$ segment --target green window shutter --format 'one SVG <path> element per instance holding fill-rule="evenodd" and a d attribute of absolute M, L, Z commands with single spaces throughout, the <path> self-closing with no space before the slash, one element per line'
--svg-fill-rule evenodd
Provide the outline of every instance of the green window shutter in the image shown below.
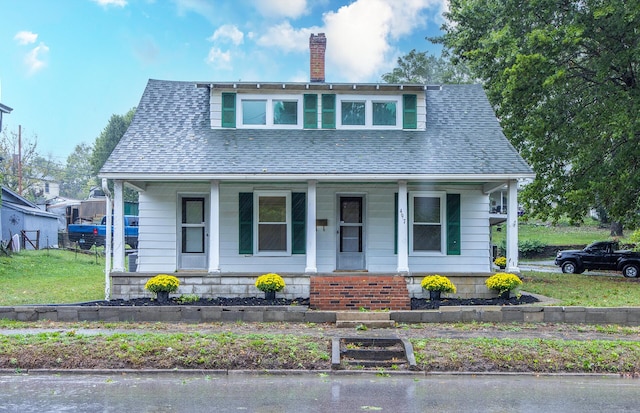
<path fill-rule="evenodd" d="M 253 193 L 239 193 L 239 254 L 253 254 Z"/>
<path fill-rule="evenodd" d="M 292 211 L 292 254 L 306 254 L 306 193 L 291 193 Z"/>
<path fill-rule="evenodd" d="M 336 129 L 336 96 L 332 94 L 322 94 L 322 129 Z"/>
<path fill-rule="evenodd" d="M 403 129 L 417 129 L 417 95 L 413 94 L 404 94 L 403 97 Z"/>
<path fill-rule="evenodd" d="M 461 255 L 460 214 L 460 194 L 447 194 L 446 214 L 447 220 L 447 255 Z"/>
<path fill-rule="evenodd" d="M 398 193 L 395 193 L 394 196 L 394 250 L 394 254 L 398 255 Z"/>
<path fill-rule="evenodd" d="M 236 93 L 222 93 L 222 112 L 221 117 L 222 123 L 222 127 L 227 128 L 236 128 Z"/>
<path fill-rule="evenodd" d="M 315 94 L 304 94 L 303 107 L 304 105 L 304 120 L 303 127 L 306 129 L 317 129 L 318 122 L 317 119 L 317 114 L 318 96 Z"/>

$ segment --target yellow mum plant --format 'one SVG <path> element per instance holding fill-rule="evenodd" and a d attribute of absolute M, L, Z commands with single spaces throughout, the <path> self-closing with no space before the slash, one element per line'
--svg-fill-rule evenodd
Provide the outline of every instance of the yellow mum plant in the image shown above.
<path fill-rule="evenodd" d="M 448 293 L 456 293 L 456 287 L 447 277 L 435 274 L 437 275 L 429 275 L 424 277 L 421 283 L 421 287 L 426 290 L 431 291 L 438 291 Z"/>
<path fill-rule="evenodd" d="M 153 277 L 147 281 L 144 288 L 153 293 L 164 292 L 169 292 L 169 293 L 177 291 L 178 287 L 180 283 L 177 277 L 165 274 L 160 274 Z"/>
<path fill-rule="evenodd" d="M 498 291 L 499 293 L 503 293 L 517 288 L 522 285 L 522 281 L 518 276 L 514 274 L 501 272 L 502 273 L 497 273 L 490 277 L 485 281 L 485 284 L 489 289 Z"/>
<path fill-rule="evenodd" d="M 285 283 L 282 277 L 275 273 L 269 273 L 261 275 L 256 281 L 255 285 L 258 289 L 264 292 L 279 292 L 285 288 Z"/>
<path fill-rule="evenodd" d="M 494 261 L 494 264 L 500 267 L 505 267 L 507 262 L 507 261 L 506 257 L 502 256 L 498 256 Z"/>

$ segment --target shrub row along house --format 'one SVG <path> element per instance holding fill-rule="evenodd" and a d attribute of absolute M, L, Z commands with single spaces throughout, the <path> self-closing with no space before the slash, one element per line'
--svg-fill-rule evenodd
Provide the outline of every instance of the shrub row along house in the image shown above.
<path fill-rule="evenodd" d="M 334 288 L 354 277 L 366 277 L 371 285 L 399 278 L 415 294 L 420 292 L 418 276 L 435 272 L 471 280 L 469 288 L 458 293 L 477 296 L 491 267 L 490 248 L 489 193 L 508 186 L 507 253 L 509 271 L 517 271 L 517 180 L 534 176 L 530 168 L 508 142 L 480 85 L 362 84 L 329 83 L 324 80 L 325 36 L 311 35 L 311 81 L 307 83 L 149 81 L 130 127 L 100 172 L 103 179 L 114 180 L 114 262 L 111 277 L 114 298 L 143 295 L 142 286 L 149 275 L 176 272 L 183 282 L 184 292 L 207 296 L 255 295 L 255 276 L 269 271 L 283 274 L 288 284 L 283 294 L 294 297 L 315 295 L 314 284 L 329 276 Z M 125 184 L 139 191 L 139 246 L 136 273 L 126 272 L 122 236 L 122 193 Z"/>

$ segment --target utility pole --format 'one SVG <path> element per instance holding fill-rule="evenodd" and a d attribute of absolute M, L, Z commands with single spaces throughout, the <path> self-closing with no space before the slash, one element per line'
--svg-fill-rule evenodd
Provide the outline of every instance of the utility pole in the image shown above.
<path fill-rule="evenodd" d="M 18 142 L 18 193 L 21 197 L 22 195 L 22 173 L 21 146 L 22 148 L 21 139 L 21 125 L 19 125 Z"/>

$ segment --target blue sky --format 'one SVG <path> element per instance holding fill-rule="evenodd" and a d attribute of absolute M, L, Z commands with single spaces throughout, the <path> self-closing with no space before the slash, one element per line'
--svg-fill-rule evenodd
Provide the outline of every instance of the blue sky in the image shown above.
<path fill-rule="evenodd" d="M 113 114 L 123 114 L 137 105 L 148 79 L 200 81 L 309 81 L 308 41 L 311 33 L 325 33 L 327 37 L 326 82 L 379 82 L 381 74 L 392 70 L 398 57 L 414 49 L 439 55 L 440 49 L 427 41 L 424 37 L 438 35 L 446 0 L 178 0 L 0 0 L 0 102 L 12 108 L 13 112 L 3 117 L 3 128 L 16 132 L 21 124 L 24 139 L 37 139 L 37 152 L 62 164 L 78 143 L 93 143 Z"/>

